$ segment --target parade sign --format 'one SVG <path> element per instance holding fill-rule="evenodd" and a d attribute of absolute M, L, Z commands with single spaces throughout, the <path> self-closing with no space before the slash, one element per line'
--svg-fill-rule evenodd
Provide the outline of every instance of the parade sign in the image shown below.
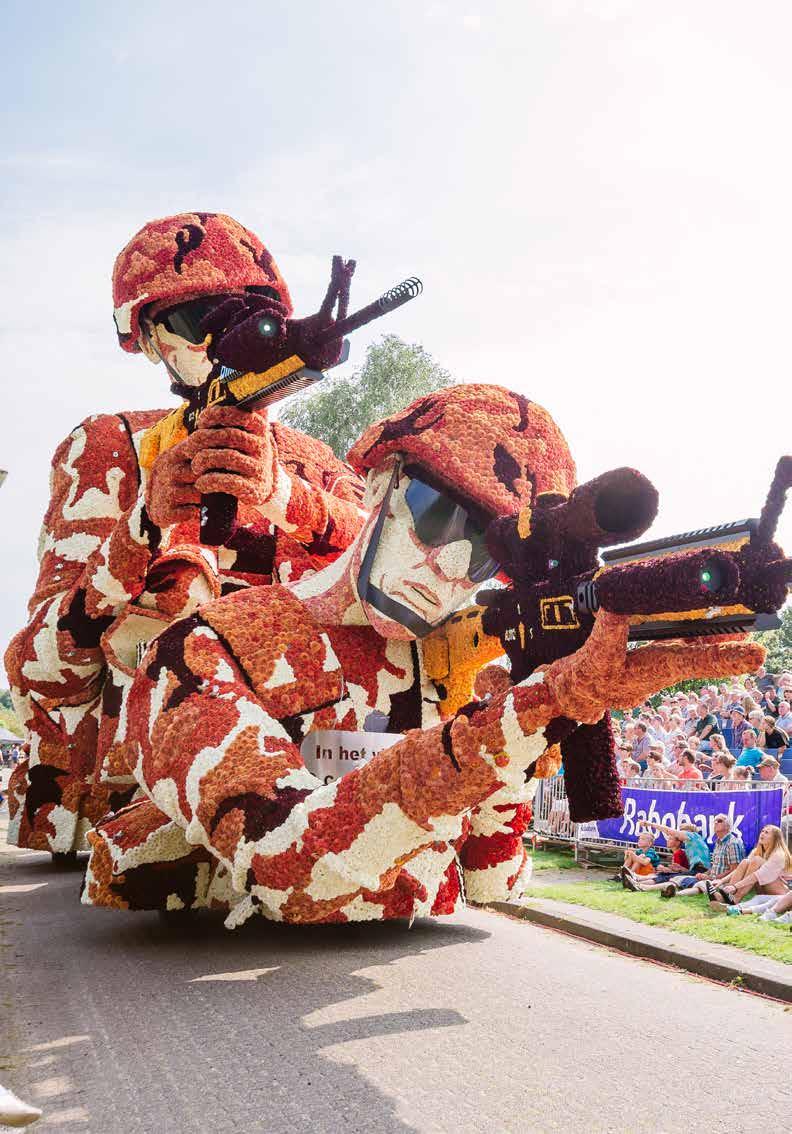
<path fill-rule="evenodd" d="M 332 730 L 316 730 L 309 733 L 304 739 L 301 746 L 301 754 L 307 768 L 325 783 L 339 779 L 355 768 L 367 763 L 374 755 L 404 738 L 402 734 Z"/>
<path fill-rule="evenodd" d="M 711 843 L 714 838 L 714 816 L 723 814 L 729 817 L 734 832 L 742 839 L 747 852 L 755 846 L 762 827 L 768 824 L 780 825 L 784 791 L 782 787 L 765 790 L 746 790 L 724 791 L 696 790 L 686 791 L 625 787 L 620 790 L 625 813 L 619 818 L 586 823 L 578 825 L 578 838 L 636 842 L 642 830 L 637 823 L 642 820 L 678 828 L 685 822 L 694 823 L 705 840 Z M 665 844 L 664 836 L 658 836 L 659 845 Z"/>

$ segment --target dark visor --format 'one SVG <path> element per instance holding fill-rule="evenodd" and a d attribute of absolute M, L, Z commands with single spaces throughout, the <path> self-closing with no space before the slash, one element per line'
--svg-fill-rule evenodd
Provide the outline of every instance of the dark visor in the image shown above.
<path fill-rule="evenodd" d="M 196 345 L 203 342 L 207 334 L 201 330 L 202 321 L 211 311 L 226 299 L 227 295 L 221 294 L 201 297 L 183 302 L 162 310 L 151 317 L 153 322 L 162 326 L 171 333 L 179 336 L 191 343 Z M 277 300 L 281 299 L 274 288 L 263 286 L 251 286 L 245 289 L 247 294 L 261 295 Z"/>
<path fill-rule="evenodd" d="M 464 540 L 471 545 L 470 561 L 467 574 L 471 582 L 479 583 L 495 575 L 499 569 L 499 565 L 489 553 L 483 533 L 464 508 L 436 489 L 410 474 L 411 478 L 405 494 L 405 498 L 413 518 L 416 536 L 424 546 L 436 548 Z"/>

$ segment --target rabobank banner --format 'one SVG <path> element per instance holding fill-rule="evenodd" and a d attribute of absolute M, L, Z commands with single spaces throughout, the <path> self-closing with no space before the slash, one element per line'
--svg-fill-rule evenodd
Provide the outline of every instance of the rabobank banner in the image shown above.
<path fill-rule="evenodd" d="M 709 790 L 667 791 L 644 788 L 623 787 L 621 791 L 624 813 L 621 818 L 580 824 L 578 828 L 578 838 L 636 842 L 641 831 L 637 824 L 642 819 L 677 828 L 684 822 L 693 822 L 710 845 L 714 838 L 714 816 L 724 814 L 730 818 L 733 830 L 741 837 L 747 851 L 755 846 L 762 827 L 767 824 L 780 825 L 783 789 L 720 791 L 716 792 Z M 666 840 L 660 835 L 657 841 L 662 845 Z"/>

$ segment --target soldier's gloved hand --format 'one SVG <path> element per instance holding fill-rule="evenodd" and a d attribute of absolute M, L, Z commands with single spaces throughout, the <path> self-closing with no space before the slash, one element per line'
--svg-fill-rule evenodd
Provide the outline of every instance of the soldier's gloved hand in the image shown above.
<path fill-rule="evenodd" d="M 195 487 L 195 475 L 191 466 L 193 452 L 191 436 L 157 456 L 152 467 L 145 493 L 146 510 L 153 523 L 163 528 L 175 523 L 183 522 L 197 517 L 201 495 Z"/>
<path fill-rule="evenodd" d="M 334 324 L 333 317 L 320 313 L 293 322 L 292 329 L 294 351 L 306 364 L 309 368 L 322 371 L 336 365 L 340 360 L 343 347 L 343 338 L 335 338 L 320 346 L 316 340 L 319 333 L 326 330 Z"/>
<path fill-rule="evenodd" d="M 203 333 L 212 335 L 212 341 L 208 349 L 210 360 L 240 371 L 259 373 L 267 369 L 290 351 L 286 349 L 288 329 L 288 309 L 279 301 L 263 296 L 252 295 L 243 297 L 230 297 L 211 311 L 203 320 L 200 328 Z"/>
<path fill-rule="evenodd" d="M 198 420 L 198 427 L 188 440 L 191 453 L 191 469 L 195 489 L 199 495 L 214 493 L 228 494 L 244 504 L 260 506 L 270 499 L 276 482 L 277 472 L 277 456 L 272 442 L 266 414 L 249 412 L 228 406 L 214 406 L 203 411 Z"/>

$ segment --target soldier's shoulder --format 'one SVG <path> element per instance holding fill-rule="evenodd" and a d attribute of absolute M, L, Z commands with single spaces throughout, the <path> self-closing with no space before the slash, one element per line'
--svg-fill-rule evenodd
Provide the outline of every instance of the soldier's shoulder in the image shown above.
<path fill-rule="evenodd" d="M 281 640 L 294 634 L 309 633 L 316 625 L 302 602 L 288 589 L 278 584 L 271 584 L 247 588 L 207 603 L 200 610 L 201 619 L 207 623 L 232 645 L 235 653 L 244 652 L 259 648 L 262 642 Z"/>
<path fill-rule="evenodd" d="M 270 712 L 280 718 L 303 710 L 306 705 L 326 704 L 339 697 L 342 681 L 339 664 L 327 634 L 314 619 L 300 600 L 284 587 L 274 584 L 240 591 L 208 604 L 200 609 L 200 618 L 213 629 L 230 650 L 235 661 L 242 667 L 255 691 Z"/>
<path fill-rule="evenodd" d="M 107 441 L 111 443 L 121 439 L 122 443 L 130 440 L 130 435 L 149 428 L 158 422 L 171 411 L 161 409 L 138 411 L 124 411 L 116 413 L 99 413 L 89 415 L 76 425 L 58 447 L 59 451 L 64 445 L 69 445 L 76 439 L 86 437 L 94 445 Z"/>

